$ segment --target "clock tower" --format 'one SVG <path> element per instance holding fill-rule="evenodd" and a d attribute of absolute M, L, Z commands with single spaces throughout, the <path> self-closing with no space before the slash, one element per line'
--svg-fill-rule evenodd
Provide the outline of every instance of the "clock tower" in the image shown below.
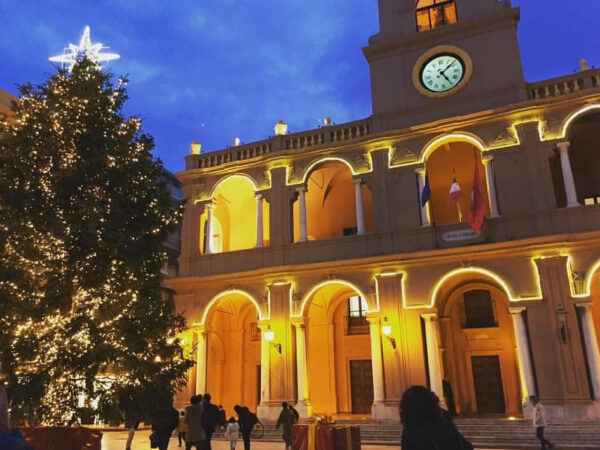
<path fill-rule="evenodd" d="M 362 49 L 370 67 L 374 131 L 408 127 L 445 118 L 494 108 L 526 100 L 526 92 L 516 34 L 520 11 L 507 0 L 378 0 L 380 32 L 369 39 L 369 45 Z"/>

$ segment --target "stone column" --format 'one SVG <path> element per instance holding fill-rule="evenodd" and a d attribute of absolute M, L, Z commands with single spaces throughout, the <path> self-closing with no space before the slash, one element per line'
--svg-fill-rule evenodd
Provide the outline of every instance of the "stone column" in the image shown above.
<path fill-rule="evenodd" d="M 421 198 L 423 189 L 425 185 L 425 172 L 426 172 L 425 168 L 419 168 L 414 170 L 417 176 L 418 186 L 419 195 L 418 195 L 420 211 L 421 219 L 421 226 L 425 227 L 431 225 L 428 213 L 428 206 L 429 202 L 422 206 Z"/>
<path fill-rule="evenodd" d="M 437 315 L 436 313 L 427 313 L 420 316 L 424 319 L 425 324 L 426 344 L 428 360 L 429 373 L 430 389 L 439 397 L 441 406 L 442 404 L 445 408 L 445 398 L 444 400 L 442 381 L 443 377 L 442 368 L 440 360 L 439 337 Z"/>
<path fill-rule="evenodd" d="M 196 359 L 196 385 L 195 392 L 197 395 L 206 393 L 207 371 L 207 333 L 202 329 L 196 331 L 197 340 Z"/>
<path fill-rule="evenodd" d="M 493 167 L 493 156 L 488 156 L 483 158 L 482 159 L 485 167 L 486 175 L 486 181 L 489 201 L 490 211 L 491 218 L 500 216 L 496 189 L 494 172 Z"/>
<path fill-rule="evenodd" d="M 593 395 L 595 400 L 600 401 L 600 352 L 591 309 L 593 303 L 580 303 L 576 305 L 580 308 L 582 332 L 585 344 L 587 358 L 593 390 Z"/>
<path fill-rule="evenodd" d="M 299 237 L 298 242 L 303 242 L 307 241 L 307 229 L 306 206 L 306 198 L 305 200 L 306 186 L 302 186 L 295 189 L 298 193 L 299 209 L 299 229 L 300 233 Z"/>
<path fill-rule="evenodd" d="M 363 206 L 363 202 L 362 191 L 361 187 L 363 180 L 359 178 L 353 180 L 355 191 L 356 218 L 357 228 L 357 234 L 361 235 L 365 233 L 365 227 Z"/>
<path fill-rule="evenodd" d="M 385 401 L 384 385 L 383 364 L 381 341 L 381 332 L 380 328 L 379 317 L 375 317 L 373 318 L 368 318 L 370 330 L 371 354 L 373 382 L 373 389 L 374 397 L 372 409 L 376 409 L 379 405 Z"/>
<path fill-rule="evenodd" d="M 213 202 L 208 202 L 205 206 L 207 213 L 205 233 L 206 245 L 205 254 L 209 254 L 213 253 L 212 243 L 213 235 L 213 211 L 216 206 Z"/>
<path fill-rule="evenodd" d="M 297 377 L 297 393 L 298 397 L 296 407 L 301 417 L 312 417 L 312 406 L 309 399 L 308 380 L 307 361 L 305 324 L 300 322 L 294 323 L 296 338 L 296 355 Z"/>
<path fill-rule="evenodd" d="M 557 143 L 557 147 L 560 153 L 561 167 L 564 184 L 567 200 L 567 207 L 579 206 L 572 170 L 568 153 L 570 144 L 569 140 L 563 142 Z"/>
<path fill-rule="evenodd" d="M 529 401 L 529 396 L 536 395 L 535 384 L 529 347 L 529 341 L 523 314 L 526 309 L 525 307 L 511 307 L 509 310 L 512 317 L 514 329 L 518 361 L 521 372 L 520 377 L 522 390 L 523 402 L 526 403 Z"/>
<path fill-rule="evenodd" d="M 265 339 L 264 335 L 267 328 L 267 324 L 259 325 L 261 332 L 261 383 L 260 404 L 265 406 L 269 403 L 271 398 L 270 385 L 270 353 L 271 349 L 270 342 Z"/>
<path fill-rule="evenodd" d="M 260 249 L 263 245 L 263 237 L 264 233 L 263 228 L 263 198 L 264 198 L 262 194 L 255 194 L 256 206 L 256 229 L 257 233 L 256 238 L 256 243 L 255 247 Z"/>

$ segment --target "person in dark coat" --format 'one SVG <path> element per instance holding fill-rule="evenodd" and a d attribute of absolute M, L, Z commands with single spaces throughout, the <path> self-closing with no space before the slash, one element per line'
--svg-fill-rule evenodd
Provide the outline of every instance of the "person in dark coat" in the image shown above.
<path fill-rule="evenodd" d="M 177 428 L 179 421 L 179 413 L 172 405 L 172 400 L 158 406 L 153 416 L 151 427 L 153 431 L 157 433 L 158 437 L 158 450 L 167 450 L 169 441 L 173 431 Z"/>
<path fill-rule="evenodd" d="M 453 391 L 451 384 L 446 375 L 442 381 L 443 393 L 449 415 L 453 418 L 457 415 Z"/>
<path fill-rule="evenodd" d="M 439 398 L 427 388 L 423 386 L 412 386 L 403 393 L 400 405 L 400 416 L 403 427 L 401 442 L 401 450 L 473 450 L 473 445 L 461 435 L 454 424 L 444 418 L 439 402 Z"/>
<path fill-rule="evenodd" d="M 186 414 L 185 419 L 187 424 L 186 443 L 186 450 L 190 450 L 193 446 L 197 449 L 202 449 L 206 438 L 205 430 L 203 425 L 204 419 L 204 406 L 202 402 L 202 395 L 193 395 L 190 400 L 190 404 L 186 409 Z"/>
<path fill-rule="evenodd" d="M 243 438 L 244 446 L 244 450 L 250 450 L 250 443 L 251 433 L 254 426 L 258 421 L 257 416 L 253 413 L 245 406 L 235 405 L 234 408 L 235 411 L 238 415 L 238 422 L 240 426 L 240 430 Z"/>
<path fill-rule="evenodd" d="M 203 407 L 204 411 L 203 418 L 203 426 L 206 434 L 206 438 L 204 442 L 204 450 L 211 450 L 211 439 L 214 432 L 216 428 L 217 424 L 223 425 L 225 423 L 221 423 L 221 414 L 218 407 L 210 402 L 212 396 L 207 392 L 203 397 Z"/>
<path fill-rule="evenodd" d="M 296 416 L 293 410 L 286 402 L 282 402 L 282 409 L 276 423 L 276 429 L 279 429 L 281 426 L 283 432 L 282 437 L 285 443 L 286 450 L 288 450 L 291 446 L 291 435 L 292 427 L 297 421 Z"/>

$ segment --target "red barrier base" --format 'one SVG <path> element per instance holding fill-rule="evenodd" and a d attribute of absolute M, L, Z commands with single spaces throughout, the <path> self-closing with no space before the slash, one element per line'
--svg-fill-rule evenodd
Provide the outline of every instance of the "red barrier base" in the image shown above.
<path fill-rule="evenodd" d="M 36 450 L 101 450 L 101 444 L 102 434 L 100 431 L 83 427 L 24 427 L 20 429 L 28 443 L 33 444 Z"/>

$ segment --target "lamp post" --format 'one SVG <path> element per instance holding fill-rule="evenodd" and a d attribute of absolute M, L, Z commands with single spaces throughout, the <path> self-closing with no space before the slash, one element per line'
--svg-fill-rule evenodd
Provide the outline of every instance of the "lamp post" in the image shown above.
<path fill-rule="evenodd" d="M 556 311 L 557 318 L 560 325 L 559 331 L 561 339 L 562 339 L 563 343 L 567 342 L 568 335 L 567 330 L 567 312 L 561 304 Z"/>
<path fill-rule="evenodd" d="M 273 341 L 275 336 L 274 331 L 270 329 L 270 325 L 268 325 L 266 331 L 265 329 L 264 336 L 266 341 L 269 342 L 270 346 L 274 348 L 277 352 L 277 353 L 281 355 L 282 353 L 282 347 L 280 343 L 275 343 L 271 341 Z"/>
<path fill-rule="evenodd" d="M 391 337 L 392 327 L 388 320 L 385 316 L 382 322 L 381 329 L 382 334 L 387 338 L 391 345 L 393 350 L 396 350 L 396 343 L 395 338 Z"/>

